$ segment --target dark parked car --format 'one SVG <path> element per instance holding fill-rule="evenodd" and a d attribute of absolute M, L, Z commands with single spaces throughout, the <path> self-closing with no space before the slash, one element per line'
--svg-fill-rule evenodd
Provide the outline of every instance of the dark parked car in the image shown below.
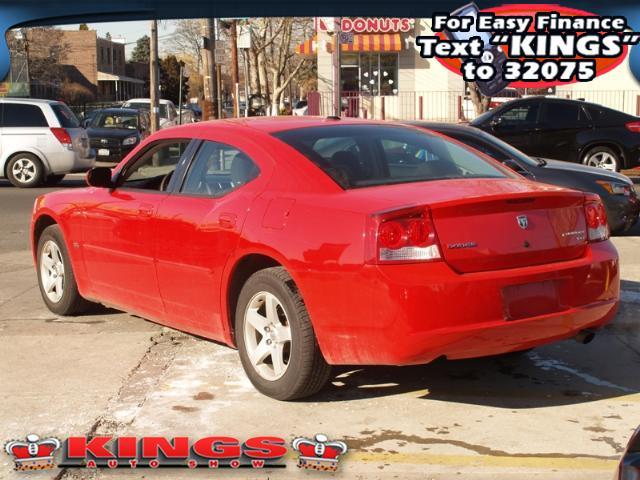
<path fill-rule="evenodd" d="M 573 162 L 615 171 L 632 168 L 640 165 L 640 118 L 592 103 L 581 101 L 547 97 L 533 97 L 508 102 L 497 108 L 481 115 L 471 122 L 471 125 L 482 129 L 500 138 L 529 155 Z"/>
<path fill-rule="evenodd" d="M 100 161 L 117 163 L 123 158 L 147 136 L 150 124 L 148 111 L 126 108 L 110 108 L 96 111 L 87 127 L 91 147 L 96 150 L 96 160 Z"/>
<path fill-rule="evenodd" d="M 532 158 L 503 141 L 476 128 L 461 125 L 420 122 L 412 122 L 413 125 L 439 132 L 473 147 L 504 164 L 522 175 L 537 181 L 598 194 L 605 205 L 611 233 L 622 233 L 630 228 L 637 222 L 640 211 L 640 203 L 631 180 L 622 174 L 586 166 L 536 157 Z"/>
<path fill-rule="evenodd" d="M 614 480 L 632 480 L 640 478 L 640 427 L 638 427 L 633 434 L 628 444 L 624 454 L 621 460 L 617 471 Z"/>

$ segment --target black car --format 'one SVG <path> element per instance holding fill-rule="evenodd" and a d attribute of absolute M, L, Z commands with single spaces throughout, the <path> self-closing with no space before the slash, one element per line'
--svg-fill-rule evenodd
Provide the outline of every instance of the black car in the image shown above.
<path fill-rule="evenodd" d="M 532 97 L 508 102 L 481 115 L 470 124 L 498 137 L 529 155 L 573 162 L 615 171 L 637 167 L 640 163 L 640 118 L 595 104 L 582 101 L 548 97 Z"/>
<path fill-rule="evenodd" d="M 149 115 L 147 111 L 127 108 L 107 108 L 95 112 L 87 126 L 87 132 L 90 139 L 90 145 L 96 152 L 96 160 L 106 162 L 118 162 L 123 158 L 147 136 L 149 128 Z"/>
<path fill-rule="evenodd" d="M 640 211 L 640 201 L 630 179 L 622 174 L 591 167 L 536 157 L 532 158 L 505 142 L 476 128 L 462 125 L 421 122 L 408 122 L 413 125 L 438 132 L 464 143 L 499 161 L 520 174 L 534 180 L 582 191 L 598 194 L 602 199 L 606 209 L 611 232 L 616 234 L 625 232 L 637 222 Z"/>

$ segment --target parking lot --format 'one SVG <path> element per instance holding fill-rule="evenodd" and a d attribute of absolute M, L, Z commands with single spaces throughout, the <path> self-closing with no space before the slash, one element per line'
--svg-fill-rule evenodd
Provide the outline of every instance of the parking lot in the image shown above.
<path fill-rule="evenodd" d="M 64 438 L 70 435 L 113 434 L 184 436 L 199 437 L 210 434 L 233 435 L 243 439 L 253 435 L 310 436 L 321 432 L 336 440 L 344 440 L 350 449 L 335 476 L 345 478 L 454 478 L 458 474 L 467 478 L 611 479 L 622 450 L 640 420 L 640 224 L 625 236 L 612 238 L 621 256 L 623 300 L 618 316 L 587 346 L 570 341 L 539 348 L 518 359 L 440 360 L 423 367 L 337 368 L 331 385 L 310 400 L 290 403 L 279 402 L 258 394 L 247 380 L 235 351 L 114 310 L 100 309 L 82 317 L 58 318 L 46 309 L 40 297 L 28 241 L 29 221 L 34 198 L 48 189 L 17 189 L 0 179 L 0 376 L 1 394 L 0 431 L 6 440 L 23 437 L 28 433 Z M 185 472 L 168 469 L 153 472 L 122 470 L 97 472 L 56 470 L 29 474 L 29 478 L 186 478 Z M 224 471 L 216 476 L 228 478 L 317 478 L 324 474 L 297 470 L 293 454 L 287 460 L 288 469 L 274 472 Z M 24 478 L 24 474 L 14 473 L 9 456 L 0 458 L 0 478 Z M 67 176 L 61 187 L 77 188 L 83 184 L 80 176 Z M 216 477 L 204 468 L 187 475 L 194 478 Z"/>

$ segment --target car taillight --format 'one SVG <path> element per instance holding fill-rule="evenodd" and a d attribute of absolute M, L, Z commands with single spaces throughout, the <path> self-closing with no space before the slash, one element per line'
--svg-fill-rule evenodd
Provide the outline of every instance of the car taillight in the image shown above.
<path fill-rule="evenodd" d="M 635 121 L 633 122 L 628 123 L 624 126 L 630 131 L 636 133 L 640 133 L 640 121 Z"/>
<path fill-rule="evenodd" d="M 591 242 L 596 242 L 603 241 L 609 238 L 609 231 L 606 212 L 602 202 L 598 200 L 596 201 L 588 200 L 585 204 L 585 212 L 588 236 L 588 240 Z"/>
<path fill-rule="evenodd" d="M 430 212 L 427 208 L 411 208 L 378 214 L 371 216 L 369 221 L 368 236 L 369 247 L 367 257 L 368 263 L 401 263 L 435 261 L 441 259 L 440 248 Z"/>
<path fill-rule="evenodd" d="M 50 130 L 61 144 L 69 149 L 73 148 L 72 147 L 72 140 L 70 135 L 66 129 L 58 127 L 51 127 Z"/>

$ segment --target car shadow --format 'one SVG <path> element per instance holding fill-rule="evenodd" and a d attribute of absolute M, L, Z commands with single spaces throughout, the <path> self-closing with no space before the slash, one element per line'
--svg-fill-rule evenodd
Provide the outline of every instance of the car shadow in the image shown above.
<path fill-rule="evenodd" d="M 312 402 L 338 402 L 408 394 L 415 398 L 514 409 L 524 409 L 577 404 L 624 396 L 640 392 L 640 376 L 634 373 L 640 368 L 640 349 L 637 341 L 640 322 L 636 319 L 640 301 L 640 282 L 623 281 L 622 289 L 637 292 L 637 297 L 623 302 L 615 320 L 600 330 L 590 344 L 584 345 L 572 340 L 558 342 L 519 354 L 463 360 L 448 360 L 441 358 L 427 365 L 402 367 L 335 367 L 330 384 L 322 391 L 306 401 Z"/>
<path fill-rule="evenodd" d="M 55 185 L 43 185 L 32 189 L 30 188 L 25 190 L 53 189 L 68 188 L 75 188 L 87 186 L 84 178 L 70 177 L 72 178 L 65 178 L 59 183 Z M 17 188 L 12 185 L 7 179 L 0 179 L 0 188 Z"/>

